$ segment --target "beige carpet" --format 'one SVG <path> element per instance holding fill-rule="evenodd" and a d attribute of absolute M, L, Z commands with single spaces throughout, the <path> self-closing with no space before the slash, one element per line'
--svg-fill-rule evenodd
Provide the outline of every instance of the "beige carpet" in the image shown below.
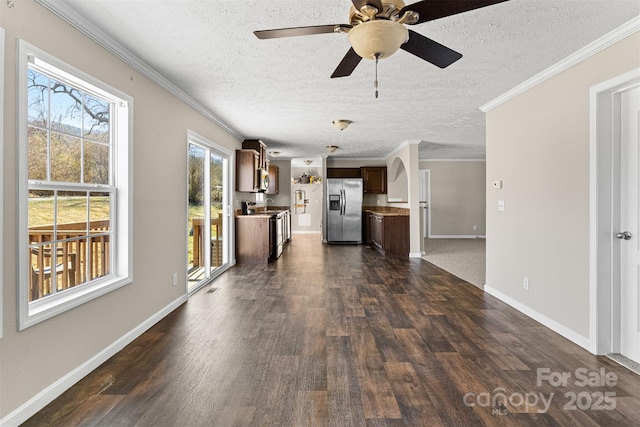
<path fill-rule="evenodd" d="M 485 283 L 485 270 L 486 250 L 485 239 L 476 238 L 472 239 L 433 239 L 425 238 L 425 255 L 422 259 L 426 260 L 472 284 L 482 289 Z"/>

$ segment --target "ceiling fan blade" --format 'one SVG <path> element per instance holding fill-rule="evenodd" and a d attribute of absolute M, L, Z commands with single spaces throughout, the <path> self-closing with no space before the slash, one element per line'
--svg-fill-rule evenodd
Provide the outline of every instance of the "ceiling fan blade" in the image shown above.
<path fill-rule="evenodd" d="M 441 68 L 445 68 L 461 58 L 463 55 L 424 36 L 409 29 L 409 38 L 407 42 L 400 46 L 400 48 L 416 56 Z"/>
<path fill-rule="evenodd" d="M 347 29 L 352 27 L 351 25 L 343 24 L 334 24 L 330 25 L 309 26 L 277 29 L 275 29 L 254 31 L 254 34 L 260 39 L 269 39 L 278 38 L 299 36 L 321 34 L 339 32 L 341 28 Z"/>
<path fill-rule="evenodd" d="M 331 76 L 331 78 L 344 77 L 351 75 L 351 74 L 362 59 L 355 51 L 352 47 L 349 50 Z"/>
<path fill-rule="evenodd" d="M 459 0 L 455 1 L 449 0 L 424 0 L 419 2 L 405 6 L 400 12 L 400 17 L 407 11 L 413 11 L 419 13 L 419 19 L 413 25 L 441 18 L 500 3 L 509 0 Z"/>
<path fill-rule="evenodd" d="M 362 6 L 367 5 L 373 6 L 377 8 L 379 12 L 383 11 L 383 7 L 382 2 L 381 0 L 352 0 L 352 2 L 356 10 L 360 11 L 362 7 Z"/>

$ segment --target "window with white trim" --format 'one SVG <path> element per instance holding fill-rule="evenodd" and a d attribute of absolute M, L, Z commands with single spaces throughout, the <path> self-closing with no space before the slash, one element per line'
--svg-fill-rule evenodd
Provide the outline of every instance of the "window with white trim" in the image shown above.
<path fill-rule="evenodd" d="M 132 99 L 118 91 L 20 40 L 19 49 L 19 224 L 19 328 L 23 329 L 131 282 L 131 213 L 130 130 Z"/>

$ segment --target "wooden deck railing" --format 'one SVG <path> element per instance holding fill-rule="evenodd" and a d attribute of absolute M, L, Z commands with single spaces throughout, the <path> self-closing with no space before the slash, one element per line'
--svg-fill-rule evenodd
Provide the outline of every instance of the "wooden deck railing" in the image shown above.
<path fill-rule="evenodd" d="M 29 228 L 29 250 L 31 273 L 29 277 L 30 301 L 34 301 L 48 295 L 65 290 L 105 275 L 110 274 L 110 224 L 109 220 L 91 221 L 87 231 L 85 222 L 58 224 L 55 237 L 53 224 Z M 53 284 L 55 276 L 55 288 Z"/>
<path fill-rule="evenodd" d="M 192 217 L 193 237 L 192 249 L 193 251 L 193 267 L 204 267 L 204 245 L 203 236 L 204 238 L 203 226 L 205 225 L 204 218 L 198 217 Z M 219 267 L 222 263 L 222 214 L 218 214 L 217 216 L 211 219 L 211 267 Z"/>

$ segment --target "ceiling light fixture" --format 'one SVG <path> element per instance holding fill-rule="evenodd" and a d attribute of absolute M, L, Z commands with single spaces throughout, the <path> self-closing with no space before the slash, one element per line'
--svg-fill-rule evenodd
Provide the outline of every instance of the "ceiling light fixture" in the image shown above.
<path fill-rule="evenodd" d="M 397 22 L 389 20 L 378 19 L 364 22 L 350 29 L 348 36 L 349 42 L 357 54 L 362 58 L 373 60 L 379 58 L 387 58 L 395 53 L 400 47 L 404 43 L 408 40 L 409 36 L 407 28 L 403 25 Z"/>
<path fill-rule="evenodd" d="M 334 153 L 339 147 L 340 146 L 332 145 L 325 146 L 329 152 L 330 153 Z"/>
<path fill-rule="evenodd" d="M 280 156 L 281 152 L 277 151 L 270 151 L 269 153 L 271 157 L 272 157 L 276 158 Z"/>
<path fill-rule="evenodd" d="M 337 119 L 339 120 L 334 120 L 333 119 L 332 124 L 341 131 L 345 130 L 352 122 L 352 121 L 344 119 Z"/>
<path fill-rule="evenodd" d="M 308 166 L 313 163 L 313 160 L 304 160 L 304 163 Z"/>
<path fill-rule="evenodd" d="M 375 98 L 378 98 L 378 83 L 377 72 L 379 59 L 387 58 L 392 55 L 399 49 L 401 45 L 408 41 L 409 35 L 407 28 L 403 25 L 395 21 L 387 20 L 377 19 L 363 22 L 351 29 L 348 34 L 348 38 L 351 45 L 357 54 L 361 57 L 365 59 L 375 60 L 375 79 L 374 84 L 375 94 Z"/>

